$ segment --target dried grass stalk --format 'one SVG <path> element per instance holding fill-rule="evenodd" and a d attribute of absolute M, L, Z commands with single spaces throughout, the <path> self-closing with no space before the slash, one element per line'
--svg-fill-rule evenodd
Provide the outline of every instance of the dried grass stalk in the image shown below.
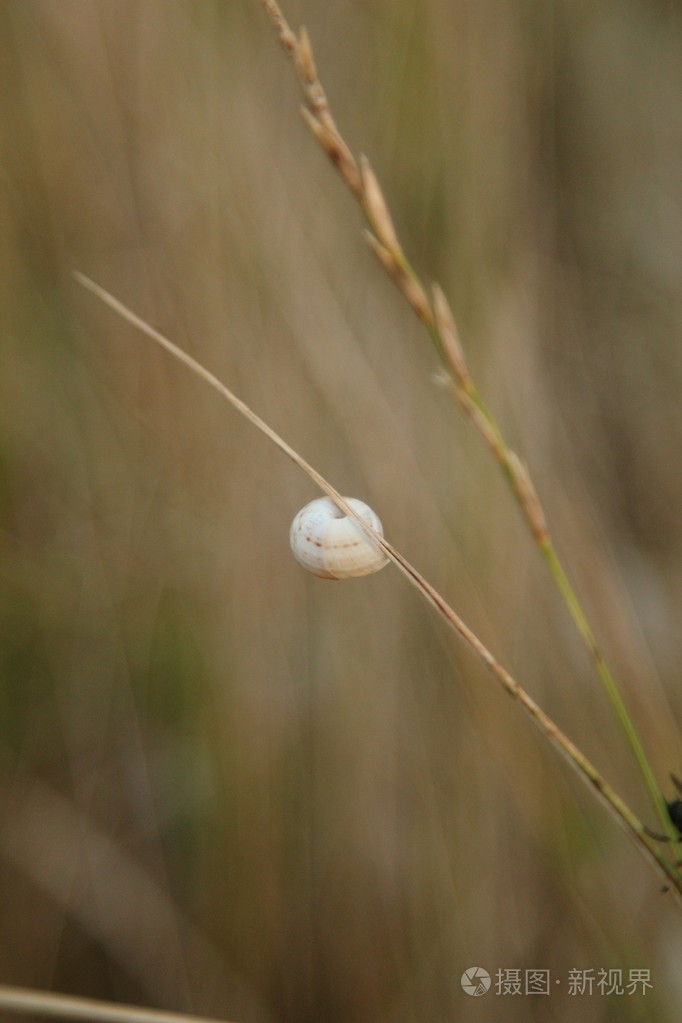
<path fill-rule="evenodd" d="M 549 742 L 575 769 L 611 814 L 635 842 L 637 847 L 664 879 L 666 884 L 671 884 L 682 903 L 682 879 L 674 866 L 663 855 L 646 829 L 593 764 L 540 707 L 450 606 L 445 599 L 391 543 L 360 518 L 331 484 L 259 416 L 213 374 L 103 288 L 77 271 L 74 276 L 80 283 L 124 319 L 166 350 L 212 387 L 305 472 L 337 505 L 345 514 L 351 516 L 371 539 L 379 546 L 420 594 L 467 644 L 505 690 L 519 705 Z"/>

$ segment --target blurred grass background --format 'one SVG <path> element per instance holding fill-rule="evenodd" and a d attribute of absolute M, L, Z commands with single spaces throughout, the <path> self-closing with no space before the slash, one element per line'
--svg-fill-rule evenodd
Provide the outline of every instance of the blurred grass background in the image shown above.
<path fill-rule="evenodd" d="M 485 674 L 392 569 L 362 581 L 335 585 L 306 576 L 288 554 L 289 519 L 315 493 L 306 479 L 229 407 L 74 284 L 71 269 L 85 272 L 207 364 L 344 492 L 370 501 L 393 542 L 420 568 L 651 825 L 654 815 L 583 650 L 494 466 L 433 377 L 438 364 L 427 338 L 361 242 L 359 215 L 300 121 L 295 79 L 256 0 L 7 0 L 0 7 L 1 619 L 0 758 L 0 981 L 253 1021 L 570 1021 L 677 1021 L 682 1004 L 680 912 L 624 837 Z M 671 0 L 339 0 L 331 5 L 289 0 L 286 15 L 309 28 L 322 78 L 344 135 L 376 166 L 412 263 L 449 293 L 478 384 L 533 473 L 563 552 L 662 781 L 680 765 L 682 566 L 681 248 L 682 8 Z M 472 966 L 549 969 L 562 985 L 549 997 L 465 996 L 459 976 Z M 645 996 L 567 996 L 568 969 L 650 968 L 653 990 Z"/>

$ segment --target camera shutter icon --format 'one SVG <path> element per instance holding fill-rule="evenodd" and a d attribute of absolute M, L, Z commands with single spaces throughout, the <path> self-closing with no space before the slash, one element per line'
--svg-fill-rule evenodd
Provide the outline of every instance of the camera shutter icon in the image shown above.
<path fill-rule="evenodd" d="M 472 996 L 480 996 L 486 993 L 489 989 L 491 985 L 491 979 L 489 973 L 484 969 L 480 967 L 471 967 L 462 974 L 461 981 L 461 985 L 464 992 Z"/>

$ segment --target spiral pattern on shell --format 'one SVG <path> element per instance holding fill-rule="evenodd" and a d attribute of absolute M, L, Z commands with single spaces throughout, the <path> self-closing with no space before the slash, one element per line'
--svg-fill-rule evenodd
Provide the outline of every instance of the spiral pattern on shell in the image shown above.
<path fill-rule="evenodd" d="M 290 531 L 290 543 L 295 559 L 306 569 L 319 577 L 338 580 L 364 576 L 378 571 L 387 564 L 388 559 L 381 548 L 367 536 L 357 522 L 338 508 L 330 497 L 321 497 L 310 502 L 299 511 L 293 520 Z M 383 529 L 377 514 L 366 504 L 357 498 L 343 498 L 360 518 L 383 536 Z"/>

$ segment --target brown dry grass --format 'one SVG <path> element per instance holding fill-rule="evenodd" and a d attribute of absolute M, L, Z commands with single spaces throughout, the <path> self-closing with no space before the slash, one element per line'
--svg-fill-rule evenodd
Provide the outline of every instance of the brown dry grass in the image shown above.
<path fill-rule="evenodd" d="M 0 11 L 3 201 L 1 255 L 3 530 L 3 980 L 244 1019 L 439 1020 L 477 1011 L 476 1019 L 575 1019 L 571 998 L 463 1000 L 458 977 L 466 966 L 547 966 L 564 982 L 569 966 L 651 967 L 655 991 L 643 999 L 581 999 L 585 1020 L 677 1019 L 677 919 L 644 865 L 465 656 L 389 571 L 359 584 L 328 586 L 301 574 L 286 550 L 288 520 L 313 490 L 259 437 L 73 289 L 69 271 L 78 265 L 211 367 L 334 481 L 378 507 L 389 533 L 644 815 L 648 812 L 615 725 L 497 475 L 432 378 L 436 360 L 358 238 L 356 215 L 298 118 L 296 89 L 255 4 L 8 0 Z M 665 3 L 558 5 L 403 3 L 292 4 L 291 21 L 307 23 L 337 116 L 354 148 L 371 154 L 413 262 L 447 288 L 480 386 L 529 464 L 662 780 L 679 765 L 680 486 L 675 467 L 680 438 L 679 241 L 675 148 L 680 112 L 678 13 Z M 173 926 L 152 898 L 131 897 L 130 871 L 168 899 Z M 92 829 L 115 849 L 122 873 L 89 842 Z"/>

